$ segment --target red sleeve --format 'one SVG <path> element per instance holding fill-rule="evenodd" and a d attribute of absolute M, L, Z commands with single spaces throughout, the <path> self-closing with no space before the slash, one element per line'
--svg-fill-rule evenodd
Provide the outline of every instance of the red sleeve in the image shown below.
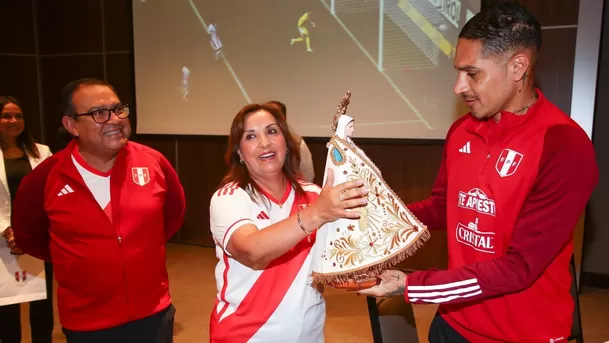
<path fill-rule="evenodd" d="M 453 131 L 470 116 L 466 115 L 455 122 L 448 131 L 443 151 L 441 165 L 432 189 L 431 196 L 421 201 L 407 205 L 408 209 L 424 224 L 430 229 L 446 229 L 446 186 L 447 172 L 446 168 L 447 150 L 448 142 Z"/>
<path fill-rule="evenodd" d="M 13 203 L 12 211 L 11 215 L 12 225 L 16 245 L 26 253 L 37 258 L 44 260 L 51 261 L 51 256 L 49 246 L 50 237 L 49 234 L 49 222 L 47 214 L 44 208 L 45 198 L 45 191 L 46 181 L 50 171 L 56 162 L 56 158 L 50 157 L 22 179 Z"/>
<path fill-rule="evenodd" d="M 412 303 L 455 303 L 467 301 L 475 301 L 520 291 L 527 288 L 537 279 L 560 252 L 573 238 L 573 231 L 598 181 L 598 172 L 593 145 L 581 129 L 569 126 L 560 126 L 549 130 L 546 134 L 539 172 L 535 184 L 524 205 L 517 221 L 506 254 L 488 261 L 475 263 L 452 270 L 434 270 L 415 272 L 408 275 L 405 298 Z"/>
<path fill-rule="evenodd" d="M 165 196 L 164 212 L 165 230 L 165 237 L 167 241 L 178 231 L 184 222 L 185 210 L 185 197 L 183 188 L 176 172 L 167 159 L 161 155 L 160 158 L 160 166 L 165 176 L 167 189 Z"/>

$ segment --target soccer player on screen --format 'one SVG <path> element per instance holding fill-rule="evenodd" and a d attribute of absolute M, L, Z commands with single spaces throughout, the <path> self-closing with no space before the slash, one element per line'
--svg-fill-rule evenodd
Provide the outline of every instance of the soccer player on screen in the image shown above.
<path fill-rule="evenodd" d="M 313 52 L 310 45 L 310 37 L 308 29 L 306 27 L 306 23 L 309 22 L 312 27 L 315 28 L 315 23 L 310 19 L 311 11 L 304 13 L 299 19 L 298 22 L 298 29 L 301 37 L 291 39 L 291 46 L 296 42 L 300 42 L 304 40 L 306 44 L 308 52 Z"/>
<path fill-rule="evenodd" d="M 188 101 L 187 97 L 189 92 L 189 84 L 190 70 L 188 67 L 184 66 L 182 68 L 182 75 L 183 95 L 183 99 L 184 101 Z"/>
<path fill-rule="evenodd" d="M 217 30 L 216 28 L 217 24 L 213 21 L 208 27 L 208 32 L 210 36 L 210 42 L 215 52 L 215 57 L 217 60 L 219 56 L 223 47 L 223 45 L 217 34 Z"/>

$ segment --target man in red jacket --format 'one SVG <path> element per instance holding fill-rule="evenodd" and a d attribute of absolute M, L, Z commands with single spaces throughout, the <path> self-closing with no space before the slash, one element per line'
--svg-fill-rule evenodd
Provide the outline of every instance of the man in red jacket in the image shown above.
<path fill-rule="evenodd" d="M 462 96 L 471 111 L 454 123 L 447 134 L 441 166 L 430 198 L 408 206 L 417 217 L 431 228 L 447 228 L 449 254 L 448 269 L 421 271 L 407 274 L 394 270 L 383 272 L 380 285 L 359 293 L 379 297 L 404 294 L 406 301 L 417 304 L 440 304 L 438 314 L 431 323 L 429 342 L 565 342 L 570 334 L 573 306 L 569 265 L 573 250 L 573 231 L 597 182 L 598 172 L 592 143 L 581 128 L 547 99 L 533 84 L 535 67 L 541 43 L 541 31 L 538 22 L 526 9 L 516 4 L 502 3 L 491 6 L 474 16 L 461 31 L 454 60 L 458 75 L 454 91 Z"/>
<path fill-rule="evenodd" d="M 158 151 L 127 140 L 130 135 L 129 106 L 121 102 L 110 84 L 100 80 L 84 79 L 69 83 L 63 90 L 64 109 L 63 125 L 74 138 L 66 148 L 49 158 L 23 180 L 17 195 L 13 211 L 13 228 L 16 242 L 27 254 L 53 262 L 58 287 L 57 305 L 63 330 L 69 343 L 120 343 L 124 342 L 161 343 L 172 343 L 174 308 L 169 294 L 165 244 L 183 223 L 185 204 L 183 189 L 176 173 L 170 164 Z"/>

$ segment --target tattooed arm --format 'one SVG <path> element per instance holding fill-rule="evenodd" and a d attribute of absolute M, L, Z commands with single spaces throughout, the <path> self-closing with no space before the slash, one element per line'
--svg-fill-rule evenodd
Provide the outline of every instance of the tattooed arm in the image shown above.
<path fill-rule="evenodd" d="M 405 290 L 407 278 L 406 274 L 404 272 L 397 270 L 387 270 L 380 275 L 379 278 L 382 281 L 378 285 L 368 289 L 359 291 L 358 293 L 364 295 L 373 296 L 378 298 L 382 298 L 396 296 L 403 296 Z"/>

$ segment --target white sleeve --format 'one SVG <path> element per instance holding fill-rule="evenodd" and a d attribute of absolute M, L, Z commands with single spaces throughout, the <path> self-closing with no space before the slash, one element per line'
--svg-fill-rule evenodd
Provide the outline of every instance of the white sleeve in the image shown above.
<path fill-rule="evenodd" d="M 52 153 L 49 147 L 49 146 L 37 143 L 36 143 L 40 156 L 41 160 L 44 160 L 49 157 L 52 156 Z"/>
<path fill-rule="evenodd" d="M 223 188 L 215 192 L 211 200 L 210 207 L 210 229 L 215 242 L 222 247 L 225 252 L 230 255 L 226 248 L 233 233 L 242 226 L 248 224 L 254 224 L 252 219 L 253 213 L 253 204 L 248 194 L 241 188 L 228 185 Z"/>

